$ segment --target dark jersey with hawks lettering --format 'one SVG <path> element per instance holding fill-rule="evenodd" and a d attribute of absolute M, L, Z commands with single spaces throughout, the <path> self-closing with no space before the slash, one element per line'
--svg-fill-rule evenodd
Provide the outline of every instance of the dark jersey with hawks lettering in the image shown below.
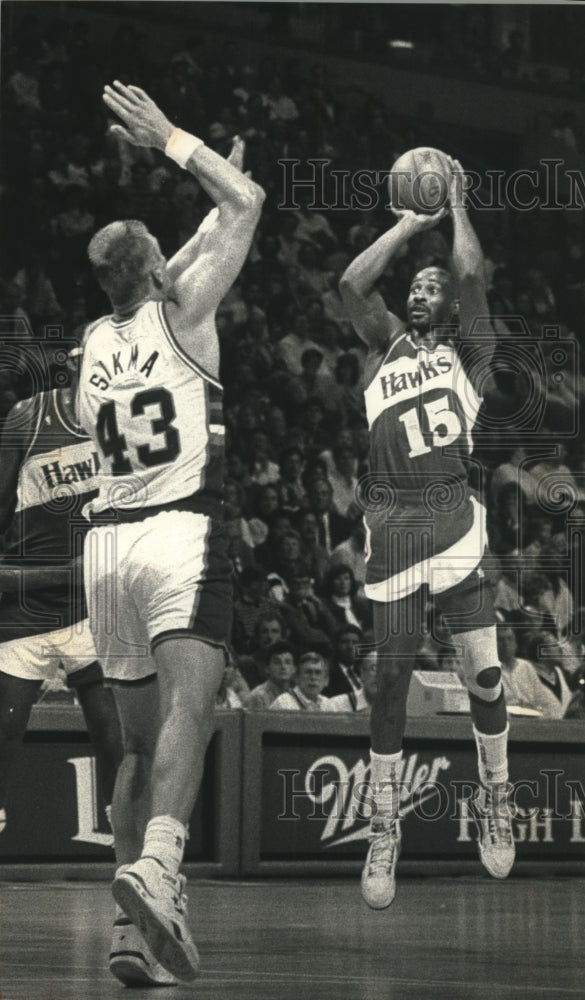
<path fill-rule="evenodd" d="M 4 543 L 5 551 L 4 562 L 12 566 L 49 567 L 67 564 L 82 553 L 84 536 L 89 526 L 81 511 L 85 503 L 98 493 L 99 458 L 91 441 L 80 428 L 72 425 L 61 404 L 61 390 L 52 390 L 23 401 L 13 408 L 5 423 L 0 454 L 0 475 L 3 516 L 12 508 L 14 512 L 5 532 Z M 0 641 L 56 630 L 87 617 L 80 573 L 73 574 L 69 585 L 48 586 L 42 590 L 21 589 L 20 594 L 4 594 L 0 603 Z"/>
<path fill-rule="evenodd" d="M 365 495 L 367 594 L 375 598 L 372 586 L 405 572 L 431 555 L 447 551 L 471 530 L 475 515 L 468 480 L 468 461 L 472 451 L 472 431 L 481 402 L 454 345 L 448 342 L 431 346 L 417 342 L 407 329 L 392 342 L 365 390 L 365 402 L 370 431 L 370 483 Z"/>
<path fill-rule="evenodd" d="M 472 432 L 481 401 L 467 375 L 454 346 L 448 343 L 439 343 L 432 347 L 416 343 L 409 332 L 405 332 L 393 342 L 376 373 L 365 390 L 366 409 L 370 431 L 371 468 L 394 476 L 396 488 L 410 490 L 425 489 L 435 478 L 450 476 L 466 482 L 468 474 L 465 458 L 472 453 Z"/>

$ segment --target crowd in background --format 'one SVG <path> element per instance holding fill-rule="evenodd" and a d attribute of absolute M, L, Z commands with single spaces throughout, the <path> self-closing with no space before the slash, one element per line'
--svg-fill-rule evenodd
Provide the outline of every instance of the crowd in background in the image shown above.
<path fill-rule="evenodd" d="M 100 99 L 104 83 L 116 78 L 143 86 L 170 118 L 226 156 L 236 133 L 246 139 L 246 167 L 269 194 L 249 259 L 217 314 L 227 433 L 225 508 L 236 597 L 231 662 L 218 700 L 222 706 L 367 712 L 375 682 L 375 656 L 354 654 L 371 640 L 371 608 L 364 596 L 364 529 L 356 487 L 368 468 L 368 433 L 362 397 L 365 350 L 345 317 L 337 286 L 345 266 L 392 223 L 385 196 L 371 209 L 330 207 L 340 199 L 332 170 L 385 169 L 407 148 L 439 143 L 441 128 L 429 104 L 415 119 L 395 121 L 378 94 L 361 92 L 358 99 L 344 103 L 322 65 L 304 72 L 294 54 L 283 64 L 268 53 L 254 63 L 230 37 L 211 47 L 200 34 L 159 61 L 154 44 L 131 23 L 121 21 L 106 43 L 95 40 L 83 19 L 52 20 L 34 32 L 26 12 L 5 28 L 3 79 L 4 150 L 2 200 L 4 239 L 0 285 L 3 348 L 0 360 L 0 420 L 31 388 L 29 359 L 43 342 L 45 327 L 62 325 L 66 336 L 81 338 L 86 323 L 108 309 L 90 274 L 85 248 L 93 232 L 116 218 L 142 219 L 169 256 L 194 232 L 211 206 L 195 180 L 157 153 L 132 148 L 110 137 Z M 509 701 L 555 718 L 580 714 L 585 604 L 579 574 L 585 524 L 585 455 L 581 443 L 585 372 L 583 361 L 585 302 L 583 213 L 573 211 L 506 213 L 494 210 L 473 215 L 485 254 L 489 299 L 500 338 L 477 426 L 474 477 L 486 497 L 492 559 L 489 565 L 498 610 L 500 651 Z M 451 233 L 448 220 L 416 238 L 381 279 L 380 288 L 391 311 L 403 316 L 410 279 L 420 267 L 448 262 Z M 559 155 L 567 167 L 584 165 L 578 121 L 569 113 L 551 121 L 543 114 L 525 136 L 521 165 L 538 167 L 541 157 Z M 419 650 L 417 668 L 426 671 L 458 670 L 457 649 L 428 606 L 428 633 Z M 318 211 L 309 188 L 295 189 L 296 208 L 285 208 L 283 159 L 297 159 L 306 178 L 311 157 L 330 160 Z M 539 171 L 542 197 L 564 191 L 567 175 Z M 500 60 L 516 80 L 513 49 Z M 60 367 L 54 360 L 48 367 L 47 385 L 55 383 Z"/>

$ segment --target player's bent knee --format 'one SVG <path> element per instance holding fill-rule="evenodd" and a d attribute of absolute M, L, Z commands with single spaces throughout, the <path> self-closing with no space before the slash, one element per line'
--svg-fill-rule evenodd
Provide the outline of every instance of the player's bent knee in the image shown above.
<path fill-rule="evenodd" d="M 500 698 L 503 688 L 501 676 L 501 670 L 499 666 L 492 666 L 481 670 L 476 674 L 471 676 L 467 675 L 467 686 L 470 693 L 480 700 L 487 702 L 495 702 Z"/>
<path fill-rule="evenodd" d="M 477 683 L 481 688 L 492 689 L 496 687 L 501 680 L 501 669 L 497 666 L 492 666 L 494 667 L 487 668 L 479 672 L 476 679 Z"/>

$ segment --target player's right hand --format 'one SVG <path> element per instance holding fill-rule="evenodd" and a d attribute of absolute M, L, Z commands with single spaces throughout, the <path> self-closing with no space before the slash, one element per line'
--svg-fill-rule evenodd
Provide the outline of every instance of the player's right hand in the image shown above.
<path fill-rule="evenodd" d="M 429 214 L 416 213 L 409 209 L 398 209 L 391 206 L 392 212 L 397 216 L 399 220 L 407 223 L 414 233 L 424 231 L 433 227 L 449 213 L 447 207 L 441 208 L 437 213 Z"/>
<path fill-rule="evenodd" d="M 119 81 L 114 81 L 113 86 L 105 85 L 103 99 L 108 108 L 115 113 L 122 123 L 112 125 L 110 130 L 112 134 L 120 137 L 137 146 L 158 148 L 163 151 L 173 131 L 173 126 L 151 98 L 140 88 L 132 85 L 126 86 Z"/>

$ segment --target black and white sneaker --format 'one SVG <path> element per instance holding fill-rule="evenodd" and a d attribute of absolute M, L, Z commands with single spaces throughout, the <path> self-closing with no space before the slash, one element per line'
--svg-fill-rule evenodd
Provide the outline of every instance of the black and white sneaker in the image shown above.
<path fill-rule="evenodd" d="M 136 926 L 129 919 L 118 906 L 113 929 L 111 950 L 109 958 L 109 968 L 113 975 L 122 983 L 128 987 L 152 987 L 177 985 L 177 979 L 163 968 L 153 955 Z"/>
<path fill-rule="evenodd" d="M 193 981 L 199 973 L 199 956 L 187 924 L 187 901 L 184 891 L 186 881 L 184 876 L 173 876 L 157 859 L 145 857 L 116 875 L 112 887 L 114 899 L 141 933 L 157 961 L 173 976 L 185 982 Z"/>

